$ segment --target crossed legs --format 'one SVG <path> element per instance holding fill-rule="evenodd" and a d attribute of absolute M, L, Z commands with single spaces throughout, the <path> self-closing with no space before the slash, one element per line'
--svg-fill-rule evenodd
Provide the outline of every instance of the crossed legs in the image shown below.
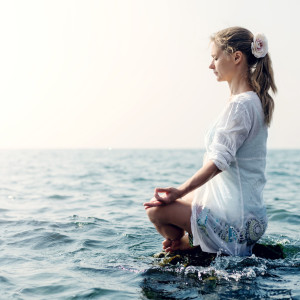
<path fill-rule="evenodd" d="M 186 249 L 191 248 L 188 241 L 188 237 L 185 232 L 191 233 L 191 225 L 190 221 L 191 215 L 191 209 L 193 197 L 193 193 L 190 193 L 181 199 L 177 199 L 174 203 L 168 205 L 155 207 L 151 207 L 146 210 L 149 218 L 156 228 L 159 233 L 166 239 L 163 243 L 163 248 L 167 251 L 173 251 L 179 249 L 183 250 Z"/>

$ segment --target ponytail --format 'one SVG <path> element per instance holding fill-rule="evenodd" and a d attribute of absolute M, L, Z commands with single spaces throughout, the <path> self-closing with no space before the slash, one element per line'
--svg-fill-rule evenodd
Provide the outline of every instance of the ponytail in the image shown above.
<path fill-rule="evenodd" d="M 253 68 L 252 66 L 252 72 L 250 72 L 250 83 L 253 88 L 258 95 L 261 101 L 264 114 L 264 120 L 266 125 L 270 126 L 274 110 L 274 101 L 269 92 L 270 87 L 274 94 L 277 92 L 277 88 L 275 84 L 273 71 L 271 59 L 268 53 L 264 57 L 257 59 L 257 62 Z"/>

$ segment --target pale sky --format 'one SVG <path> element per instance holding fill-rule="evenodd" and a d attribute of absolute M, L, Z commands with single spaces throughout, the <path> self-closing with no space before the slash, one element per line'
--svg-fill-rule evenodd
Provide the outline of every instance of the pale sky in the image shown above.
<path fill-rule="evenodd" d="M 276 108 L 273 122 L 269 132 L 268 148 L 300 148 L 299 128 L 300 110 L 299 99 L 300 41 L 299 37 L 300 21 L 300 1 L 252 0 L 203 1 L 187 0 L 118 0 L 79 1 L 71 0 L 19 0 L 0 0 L 0 77 L 1 81 L 0 96 L 1 105 L 0 116 L 0 148 L 180 148 L 203 148 L 204 133 L 222 109 L 228 99 L 229 91 L 227 84 L 217 82 L 213 73 L 208 67 L 211 59 L 209 45 L 209 36 L 222 28 L 236 25 L 246 27 L 254 33 L 263 32 L 269 40 L 269 50 L 273 63 L 278 93 L 275 97 Z"/>

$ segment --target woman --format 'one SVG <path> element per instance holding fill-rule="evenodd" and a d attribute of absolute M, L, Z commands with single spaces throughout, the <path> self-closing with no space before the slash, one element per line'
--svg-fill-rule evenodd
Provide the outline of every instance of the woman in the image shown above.
<path fill-rule="evenodd" d="M 163 248 L 167 251 L 181 250 L 200 245 L 201 249 L 205 252 L 244 256 L 251 255 L 254 244 L 258 241 L 265 231 L 267 226 L 267 218 L 262 193 L 266 181 L 265 176 L 267 129 L 270 124 L 274 107 L 273 98 L 268 94 L 270 87 L 275 94 L 276 90 L 266 37 L 260 34 L 254 36 L 249 30 L 239 27 L 231 27 L 218 32 L 211 38 L 212 46 L 211 51 L 212 61 L 209 67 L 215 74 L 218 81 L 227 81 L 230 89 L 230 98 L 220 116 L 208 132 L 205 138 L 206 153 L 204 159 L 203 167 L 178 188 L 155 188 L 155 196 L 151 201 L 144 204 L 149 218 L 161 235 L 165 237 Z"/>

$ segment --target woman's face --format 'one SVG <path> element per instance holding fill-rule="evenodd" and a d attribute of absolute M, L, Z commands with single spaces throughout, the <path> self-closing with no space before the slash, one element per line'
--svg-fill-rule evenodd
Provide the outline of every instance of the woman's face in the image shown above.
<path fill-rule="evenodd" d="M 234 60 L 233 56 L 226 53 L 221 49 L 213 42 L 212 44 L 211 51 L 212 61 L 210 65 L 209 64 L 209 68 L 213 70 L 217 78 L 217 81 L 225 81 L 230 82 L 232 79 L 235 71 L 235 67 Z"/>

